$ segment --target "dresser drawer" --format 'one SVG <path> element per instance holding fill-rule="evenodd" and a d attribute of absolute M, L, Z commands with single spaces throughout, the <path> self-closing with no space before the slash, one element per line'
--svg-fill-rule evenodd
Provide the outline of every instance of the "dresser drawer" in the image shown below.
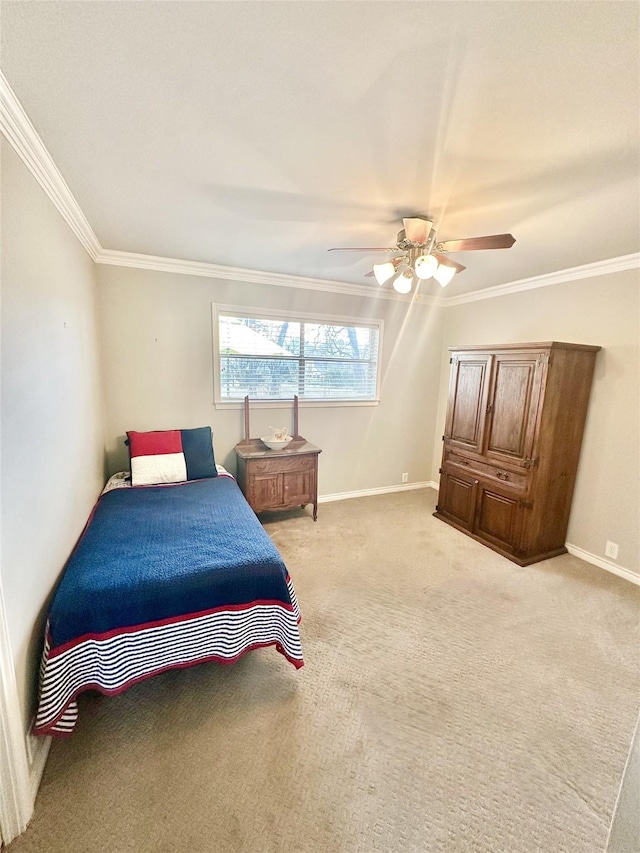
<path fill-rule="evenodd" d="M 252 459 L 247 462 L 247 466 L 248 470 L 251 475 L 260 474 L 271 474 L 286 473 L 294 471 L 302 471 L 314 469 L 316 465 L 316 457 L 313 453 L 305 456 L 279 457 L 270 458 Z"/>
<path fill-rule="evenodd" d="M 504 468 L 476 460 L 450 451 L 446 451 L 445 456 L 445 460 L 450 463 L 464 468 L 470 475 L 476 475 L 498 481 L 515 488 L 524 490 L 528 487 L 529 481 L 529 474 L 516 472 Z"/>

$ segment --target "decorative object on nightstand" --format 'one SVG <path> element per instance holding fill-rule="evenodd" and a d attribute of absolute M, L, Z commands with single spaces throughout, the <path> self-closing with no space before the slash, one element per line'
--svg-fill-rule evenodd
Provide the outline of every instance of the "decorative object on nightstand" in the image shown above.
<path fill-rule="evenodd" d="M 285 427 L 278 429 L 270 427 L 272 435 L 261 437 L 261 441 L 265 444 L 268 449 L 275 450 L 283 449 L 294 439 L 288 432 L 287 428 Z"/>
<path fill-rule="evenodd" d="M 251 439 L 249 424 L 249 396 L 244 399 L 245 438 L 234 447 L 238 460 L 238 483 L 248 503 L 256 513 L 266 510 L 280 510 L 313 504 L 313 520 L 317 520 L 317 483 L 318 459 L 321 449 L 305 440 L 298 432 L 298 397 L 294 395 L 294 423 L 293 436 L 285 436 L 279 441 L 271 439 L 271 450 L 265 443 L 270 437 Z M 272 434 L 284 431 L 272 429 Z"/>

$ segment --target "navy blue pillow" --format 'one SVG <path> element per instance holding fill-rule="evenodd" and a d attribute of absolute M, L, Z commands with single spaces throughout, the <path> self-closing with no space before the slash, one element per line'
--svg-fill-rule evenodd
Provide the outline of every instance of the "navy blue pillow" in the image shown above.
<path fill-rule="evenodd" d="M 183 452 L 185 457 L 187 470 L 187 479 L 190 480 L 215 477 L 217 473 L 214 456 L 211 427 L 207 426 L 200 428 L 181 430 Z"/>

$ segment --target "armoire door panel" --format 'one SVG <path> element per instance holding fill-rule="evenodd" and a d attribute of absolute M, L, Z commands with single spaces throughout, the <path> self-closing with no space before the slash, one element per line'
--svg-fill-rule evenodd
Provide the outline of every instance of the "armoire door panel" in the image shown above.
<path fill-rule="evenodd" d="M 459 524 L 469 529 L 473 526 L 476 508 L 477 488 L 478 481 L 460 474 L 447 468 L 443 468 L 440 483 L 440 491 L 437 510 Z"/>
<path fill-rule="evenodd" d="M 522 530 L 522 523 L 524 510 L 519 499 L 505 493 L 501 493 L 488 486 L 480 484 L 479 491 L 476 520 L 474 533 L 504 549 L 516 553 L 519 549 Z"/>
<path fill-rule="evenodd" d="M 539 378 L 541 365 L 538 354 L 518 355 L 505 354 L 496 356 L 489 406 L 490 414 L 487 431 L 486 456 L 516 462 L 523 462 L 532 455 L 535 432 L 537 408 L 540 390 Z"/>
<path fill-rule="evenodd" d="M 481 452 L 483 442 L 489 380 L 489 370 L 491 362 L 491 355 L 463 356 L 454 361 L 451 379 L 447 422 L 445 428 L 445 436 L 448 441 L 468 450 Z"/>

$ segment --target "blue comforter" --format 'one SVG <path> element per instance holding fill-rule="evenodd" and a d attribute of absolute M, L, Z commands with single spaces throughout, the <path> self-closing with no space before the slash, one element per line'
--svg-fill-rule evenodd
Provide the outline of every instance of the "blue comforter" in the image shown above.
<path fill-rule="evenodd" d="M 168 669 L 188 666 L 205 661 L 233 662 L 249 650 L 272 645 L 297 668 L 303 665 L 298 626 L 299 612 L 294 590 L 282 558 L 245 500 L 234 480 L 227 475 L 169 486 L 119 488 L 105 493 L 99 500 L 81 538 L 68 563 L 51 604 L 43 654 L 39 706 L 33 733 L 66 736 L 72 732 L 78 716 L 76 697 L 85 689 L 96 689 L 106 694 L 119 693 L 136 682 Z"/>
<path fill-rule="evenodd" d="M 280 555 L 247 503 L 234 480 L 221 476 L 172 486 L 124 488 L 107 492 L 98 503 L 91 521 L 70 560 L 51 606 L 50 619 L 51 646 L 55 647 L 89 633 L 100 633 L 125 626 L 139 625 L 179 615 L 211 609 L 222 605 L 243 604 L 257 600 L 289 601 L 286 582 L 287 571 Z"/>

